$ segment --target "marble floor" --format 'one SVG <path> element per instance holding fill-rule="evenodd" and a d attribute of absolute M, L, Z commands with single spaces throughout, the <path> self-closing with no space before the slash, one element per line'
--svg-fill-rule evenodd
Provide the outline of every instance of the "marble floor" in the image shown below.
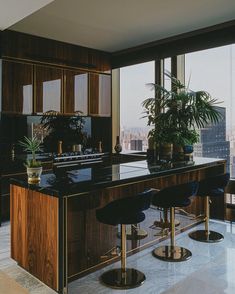
<path fill-rule="evenodd" d="M 128 257 L 128 266 L 137 268 L 145 273 L 147 279 L 143 286 L 130 290 L 112 290 L 101 285 L 98 278 L 103 271 L 114 267 L 118 267 L 119 263 L 114 264 L 101 270 L 73 282 L 69 286 L 69 294 L 121 294 L 138 294 L 142 293 L 155 294 L 194 294 L 198 293 L 205 294 L 235 294 L 235 224 L 216 221 L 211 221 L 211 229 L 221 232 L 225 237 L 223 242 L 212 244 L 207 244 L 194 241 L 187 236 L 188 232 L 184 232 L 177 236 L 177 244 L 185 247 L 191 250 L 193 254 L 192 258 L 186 262 L 174 263 L 168 263 L 157 259 L 152 256 L 151 252 L 155 246 Z M 20 284 L 29 290 L 30 294 L 51 294 L 56 293 L 45 286 L 39 281 L 17 266 L 9 257 L 9 224 L 4 224 L 0 229 L 0 269 L 16 280 Z M 202 224 L 196 228 L 203 228 Z M 169 241 L 165 241 L 160 244 L 165 244 Z"/>

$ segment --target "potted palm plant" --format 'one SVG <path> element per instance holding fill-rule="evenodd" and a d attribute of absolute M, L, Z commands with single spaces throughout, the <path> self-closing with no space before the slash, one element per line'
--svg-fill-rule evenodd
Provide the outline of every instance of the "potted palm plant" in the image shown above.
<path fill-rule="evenodd" d="M 27 160 L 25 165 L 27 169 L 28 181 L 29 184 L 36 184 L 40 182 L 40 178 L 42 171 L 42 167 L 41 162 L 36 160 L 36 152 L 40 151 L 41 142 L 35 137 L 30 138 L 25 136 L 23 139 L 24 140 L 19 141 L 19 145 L 23 147 L 24 151 L 29 152 L 31 152 L 32 156 L 32 158 Z"/>
<path fill-rule="evenodd" d="M 192 145 L 198 142 L 199 138 L 197 130 L 204 127 L 209 123 L 216 123 L 221 119 L 221 115 L 215 105 L 218 104 L 218 100 L 212 98 L 210 94 L 205 91 L 194 91 L 177 79 L 168 73 L 164 74 L 171 79 L 172 85 L 172 90 L 168 90 L 160 85 L 154 83 L 150 84 L 155 91 L 155 97 L 145 99 L 142 104 L 144 108 L 145 117 L 148 117 L 148 126 L 153 126 L 153 130 L 149 134 L 155 141 L 157 145 L 161 145 L 166 142 L 171 142 L 174 146 L 175 150 L 183 149 L 185 146 Z"/>

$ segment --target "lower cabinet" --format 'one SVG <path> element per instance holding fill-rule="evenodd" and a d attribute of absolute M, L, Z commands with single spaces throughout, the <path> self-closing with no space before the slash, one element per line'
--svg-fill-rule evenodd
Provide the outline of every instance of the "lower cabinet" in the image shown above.
<path fill-rule="evenodd" d="M 9 221 L 10 217 L 10 178 L 12 177 L 8 176 L 2 176 L 1 179 L 0 199 L 0 224 L 5 221 Z"/>

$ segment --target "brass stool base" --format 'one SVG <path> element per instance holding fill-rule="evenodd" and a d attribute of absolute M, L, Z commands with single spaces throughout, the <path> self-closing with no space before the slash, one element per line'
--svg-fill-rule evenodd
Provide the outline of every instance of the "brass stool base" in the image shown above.
<path fill-rule="evenodd" d="M 189 237 L 197 241 L 209 243 L 214 243 L 222 241 L 224 238 L 225 237 L 221 234 L 217 232 L 213 231 L 209 231 L 209 235 L 208 232 L 205 230 L 199 230 L 189 233 Z"/>
<path fill-rule="evenodd" d="M 187 259 L 191 258 L 192 254 L 188 249 L 182 247 L 176 246 L 163 246 L 156 248 L 153 252 L 153 254 L 155 257 L 164 261 L 175 262 L 179 262 L 189 260 Z"/>
<path fill-rule="evenodd" d="M 129 240 L 140 240 L 145 238 L 149 235 L 148 234 L 145 230 L 137 228 L 138 229 L 134 230 L 130 227 L 129 226 L 126 230 L 126 239 Z M 121 233 L 118 233 L 117 236 L 119 238 L 121 238 Z"/>
<path fill-rule="evenodd" d="M 166 229 L 171 228 L 171 223 L 167 221 L 168 222 L 166 222 L 162 220 L 158 221 L 154 221 L 154 224 L 152 224 L 156 227 L 163 228 L 161 229 Z M 180 222 L 177 218 L 175 221 L 175 227 L 179 226 L 180 224 Z"/>
<path fill-rule="evenodd" d="M 118 269 L 114 269 L 106 272 L 101 275 L 100 280 L 103 284 L 111 288 L 118 289 L 129 289 L 138 287 L 142 285 L 146 279 L 145 275 L 141 272 L 137 270 L 132 268 L 128 268 L 124 271 L 120 268 Z"/>

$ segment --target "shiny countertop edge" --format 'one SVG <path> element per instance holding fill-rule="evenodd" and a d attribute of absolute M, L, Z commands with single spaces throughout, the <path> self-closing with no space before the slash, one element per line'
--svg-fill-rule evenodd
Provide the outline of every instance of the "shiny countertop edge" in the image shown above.
<path fill-rule="evenodd" d="M 139 181 L 147 180 L 155 178 L 162 176 L 165 176 L 173 174 L 177 174 L 197 169 L 199 169 L 220 164 L 222 163 L 226 163 L 226 159 L 202 158 L 208 162 L 206 162 L 194 165 L 190 165 L 154 172 L 149 174 L 132 177 L 124 179 L 121 179 L 104 182 L 95 183 L 90 181 L 83 183 L 68 184 L 71 191 L 68 193 L 62 192 L 51 187 L 42 187 L 39 185 L 32 185 L 28 184 L 26 175 L 24 178 L 11 178 L 10 181 L 11 184 L 16 185 L 48 195 L 60 198 L 69 197 L 86 193 L 92 191 L 112 187 L 123 185 L 134 182 Z M 129 166 L 135 164 L 146 162 L 146 160 L 142 160 L 144 161 L 139 161 L 123 163 L 118 165 Z M 141 166 L 135 166 L 141 170 L 148 169 Z M 106 167 L 111 167 L 119 164 L 114 164 Z M 49 174 L 54 174 L 52 173 L 46 173 Z"/>

